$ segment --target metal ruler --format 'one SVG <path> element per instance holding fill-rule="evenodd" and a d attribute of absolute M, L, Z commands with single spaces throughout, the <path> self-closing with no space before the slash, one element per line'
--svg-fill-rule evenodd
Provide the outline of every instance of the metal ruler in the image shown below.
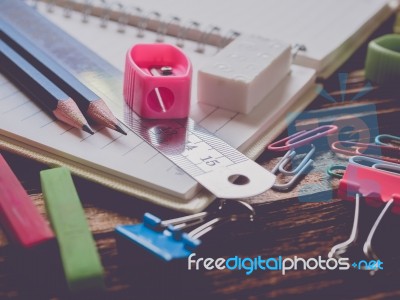
<path fill-rule="evenodd" d="M 220 198 L 233 199 L 248 197 L 262 193 L 271 187 L 276 179 L 274 175 L 238 151 L 197 124 L 192 119 L 180 120 L 144 120 L 130 110 L 125 104 L 122 98 L 122 73 L 44 18 L 32 8 L 20 1 L 0 0 L 0 17 L 14 26 L 61 63 L 79 78 L 85 77 L 84 82 L 91 88 L 100 86 L 104 89 L 111 91 L 108 104 L 128 128 L 193 178 L 216 196 Z"/>

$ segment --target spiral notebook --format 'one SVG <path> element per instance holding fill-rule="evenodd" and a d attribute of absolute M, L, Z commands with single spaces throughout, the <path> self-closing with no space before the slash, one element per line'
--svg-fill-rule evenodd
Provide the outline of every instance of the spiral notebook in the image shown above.
<path fill-rule="evenodd" d="M 0 147 L 51 165 L 61 165 L 69 167 L 75 174 L 153 203 L 188 213 L 202 210 L 213 201 L 215 197 L 200 187 L 198 183 L 133 133 L 124 136 L 103 128 L 95 127 L 99 133 L 89 136 L 58 122 L 43 112 L 4 77 L 0 74 Z M 48 4 L 37 2 L 36 10 L 31 7 L 33 1 L 0 0 L 0 17 L 13 24 L 26 36 L 35 42 L 66 67 L 71 69 L 71 63 L 76 63 L 76 56 L 62 48 L 62 41 L 67 40 L 79 46 L 85 56 L 104 62 L 110 72 L 110 79 L 104 77 L 100 78 L 89 62 L 81 61 L 80 67 L 84 71 L 76 75 L 104 99 L 117 116 L 121 114 L 122 92 L 122 81 L 115 82 L 115 78 L 121 78 L 126 50 L 133 44 L 140 42 L 151 42 L 160 37 L 160 32 L 146 31 L 143 26 L 138 37 L 138 27 L 126 27 L 125 32 L 121 33 L 121 22 L 108 21 L 105 25 L 103 18 L 89 17 L 86 23 L 82 21 L 82 13 L 68 11 L 66 18 L 64 8 L 52 7 L 53 12 L 48 12 Z M 293 65 L 290 74 L 248 116 L 197 102 L 195 88 L 193 89 L 192 104 L 190 116 L 198 123 L 254 160 L 263 151 L 263 147 L 280 133 L 288 124 L 316 95 L 315 70 L 299 66 Z M 199 43 L 184 39 L 181 35 L 182 49 L 190 58 L 194 67 L 194 75 L 198 68 L 217 52 L 218 48 L 209 44 L 199 51 Z M 51 37 L 53 45 L 49 45 L 49 40 L 42 39 L 40 33 L 45 27 L 47 36 Z M 176 42 L 176 37 L 164 36 L 164 42 Z"/>
<path fill-rule="evenodd" d="M 165 35 L 176 36 L 178 44 L 183 44 L 182 39 L 190 39 L 197 42 L 197 51 L 204 51 L 204 44 L 211 44 L 221 48 L 241 33 L 258 35 L 281 40 L 294 45 L 303 45 L 304 51 L 297 53 L 294 63 L 316 69 L 319 77 L 327 77 L 343 63 L 368 37 L 385 20 L 392 14 L 398 3 L 394 1 L 384 0 L 354 0 L 348 1 L 326 0 L 303 0 L 299 1 L 287 0 L 236 0 L 224 1 L 204 0 L 195 2 L 183 0 L 118 0 L 75 0 L 71 1 L 59 0 L 46 0 L 49 7 L 59 4 L 63 6 L 65 15 L 71 14 L 71 10 L 79 10 L 86 17 L 91 14 L 100 17 L 104 25 L 108 19 L 113 19 L 119 22 L 123 31 L 125 24 L 135 25 L 140 30 L 151 30 L 157 33 L 156 40 L 162 40 Z"/>

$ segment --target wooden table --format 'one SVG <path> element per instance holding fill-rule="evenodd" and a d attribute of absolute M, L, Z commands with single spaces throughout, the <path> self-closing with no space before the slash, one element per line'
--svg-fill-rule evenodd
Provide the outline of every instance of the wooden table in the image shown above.
<path fill-rule="evenodd" d="M 278 299 L 294 297 L 298 299 L 343 299 L 358 298 L 379 299 L 400 297 L 400 238 L 399 234 L 400 218 L 392 215 L 385 219 L 373 243 L 384 264 L 384 269 L 371 278 L 366 272 L 353 270 L 343 271 L 302 270 L 290 271 L 284 276 L 278 271 L 258 271 L 246 276 L 243 271 L 216 270 L 187 271 L 187 263 L 167 265 L 152 261 L 142 261 L 135 252 L 124 258 L 118 255 L 113 229 L 118 224 L 127 224 L 139 222 L 144 212 L 150 211 L 163 218 L 173 217 L 177 214 L 115 192 L 75 177 L 75 182 L 79 192 L 106 271 L 105 279 L 107 291 L 100 295 L 83 295 L 82 299 L 260 299 L 274 298 Z M 279 193 L 269 192 L 249 200 L 255 203 L 258 216 L 255 226 L 242 226 L 219 232 L 218 238 L 210 238 L 199 256 L 222 257 L 238 256 L 243 257 L 297 257 L 308 258 L 321 256 L 325 258 L 332 246 L 347 239 L 352 225 L 354 204 L 337 199 L 331 189 L 322 193 L 312 186 L 322 183 L 331 185 L 333 191 L 337 186 L 337 180 L 327 178 L 320 163 L 342 162 L 331 151 L 318 151 L 314 167 L 319 171 L 305 177 L 297 188 L 289 193 Z M 359 116 L 353 115 L 354 107 L 361 107 L 361 114 L 377 116 L 375 125 L 380 133 L 399 134 L 400 104 L 400 94 L 394 90 L 382 89 L 373 89 L 355 102 L 349 99 L 365 85 L 362 69 L 365 55 L 366 44 L 337 72 L 323 84 L 333 97 L 340 99 L 339 85 L 337 77 L 338 72 L 350 72 L 345 102 L 333 103 L 320 96 L 307 109 L 315 112 L 332 111 L 334 120 L 339 114 L 350 123 Z M 17 299 L 25 297 L 29 299 L 61 299 L 68 298 L 56 265 L 51 267 L 52 271 L 43 272 L 44 265 L 57 263 L 57 258 L 53 253 L 43 257 L 21 255 L 1 236 L 0 241 L 0 299 Z M 7 153 L 2 153 L 8 161 L 41 211 L 45 215 L 40 189 L 39 172 L 47 166 Z M 362 211 L 362 229 L 360 235 L 364 237 L 380 210 L 365 207 Z M 280 154 L 267 152 L 258 160 L 261 164 L 270 169 Z M 298 197 L 299 189 L 307 183 L 310 197 Z M 391 20 L 376 32 L 374 36 L 390 31 Z M 27 277 L 30 283 L 20 281 L 22 277 Z M 377 108 L 371 111 L 372 103 Z M 222 241 L 221 236 L 229 236 Z"/>

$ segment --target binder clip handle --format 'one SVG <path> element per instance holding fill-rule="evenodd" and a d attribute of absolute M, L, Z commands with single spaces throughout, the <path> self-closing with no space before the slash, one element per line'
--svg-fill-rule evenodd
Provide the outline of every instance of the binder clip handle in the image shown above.
<path fill-rule="evenodd" d="M 231 222 L 242 221 L 253 221 L 255 217 L 255 211 L 251 205 L 243 201 L 221 200 L 221 201 L 216 211 L 204 212 L 167 220 L 163 220 L 149 213 L 145 213 L 141 224 L 117 226 L 116 231 L 121 245 L 123 243 L 138 246 L 140 248 L 164 261 L 170 261 L 187 257 L 192 253 L 200 246 L 201 242 L 199 238 L 218 227 Z"/>
<path fill-rule="evenodd" d="M 243 201 L 229 200 L 221 200 L 218 209 L 216 213 L 210 213 L 209 216 L 211 217 L 215 215 L 215 217 L 210 219 L 198 227 L 195 228 L 187 234 L 191 237 L 198 239 L 212 230 L 231 222 L 244 221 L 253 222 L 255 218 L 256 213 L 253 207 L 249 204 Z"/>
<path fill-rule="evenodd" d="M 157 224 L 160 228 L 167 229 L 174 233 L 175 235 L 182 234 L 184 230 L 190 230 L 187 235 L 197 239 L 216 228 L 230 222 L 243 221 L 247 221 L 251 222 L 254 221 L 256 213 L 253 207 L 249 204 L 243 201 L 221 199 L 215 211 L 202 212 L 182 217 L 162 221 L 149 213 L 144 214 L 151 216 L 152 220 L 160 220 Z"/>

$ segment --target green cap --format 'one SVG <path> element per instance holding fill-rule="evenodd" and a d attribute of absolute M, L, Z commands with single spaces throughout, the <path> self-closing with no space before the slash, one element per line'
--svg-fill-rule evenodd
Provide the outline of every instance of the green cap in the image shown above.
<path fill-rule="evenodd" d="M 396 16 L 396 18 L 393 30 L 395 31 L 393 32 L 399 34 L 400 32 L 400 12 L 398 12 Z"/>
<path fill-rule="evenodd" d="M 369 43 L 365 67 L 365 74 L 366 78 L 379 85 L 385 86 L 389 85 L 400 84 L 400 35 L 394 34 L 388 34 L 374 40 Z"/>

